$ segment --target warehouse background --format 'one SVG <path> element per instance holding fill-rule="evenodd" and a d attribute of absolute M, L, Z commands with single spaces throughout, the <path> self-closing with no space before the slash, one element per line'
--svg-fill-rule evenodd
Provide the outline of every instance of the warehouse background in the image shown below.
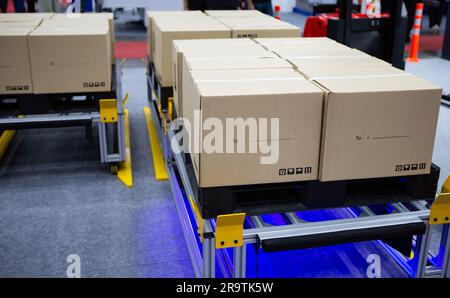
<path fill-rule="evenodd" d="M 130 98 L 127 106 L 130 112 L 134 184 L 133 189 L 127 189 L 113 176 L 105 174 L 105 167 L 99 164 L 97 148 L 84 138 L 84 129 L 73 128 L 54 130 L 45 129 L 25 131 L 18 133 L 0 166 L 1 191 L 0 202 L 0 276 L 6 277 L 29 276 L 65 276 L 67 266 L 66 259 L 69 254 L 78 254 L 81 258 L 81 275 L 87 277 L 192 277 L 193 273 L 168 183 L 155 181 L 144 115 L 142 108 L 147 104 L 145 60 L 139 59 L 129 59 L 124 63 L 123 76 L 123 89 L 129 92 Z M 378 251 L 373 243 L 343 245 L 327 248 L 297 252 L 289 256 L 289 262 L 279 263 L 276 267 L 263 266 L 267 260 L 258 255 L 259 263 L 249 264 L 249 272 L 253 277 L 271 273 L 275 276 L 287 267 L 294 276 L 343 277 L 365 277 L 364 257 L 368 251 Z M 432 52 L 422 53 L 425 57 L 419 64 L 407 64 L 407 71 L 430 80 L 450 91 L 450 62 L 440 59 Z M 450 106 L 442 104 L 440 114 L 433 160 L 442 167 L 441 181 L 450 174 L 450 161 L 447 156 L 450 143 Z M 133 22 L 136 15 L 125 13 L 116 21 L 118 40 L 125 42 L 145 40 L 145 31 L 141 25 Z M 404 272 L 380 250 L 383 264 L 383 276 L 402 277 Z M 302 27 L 305 19 L 302 15 L 284 13 L 281 18 Z M 303 268 L 294 268 L 297 261 L 305 262 Z M 289 3 L 292 8 L 293 1 L 278 1 Z M 284 9 L 289 4 L 280 3 Z M 262 272 L 265 267 L 271 272 Z"/>

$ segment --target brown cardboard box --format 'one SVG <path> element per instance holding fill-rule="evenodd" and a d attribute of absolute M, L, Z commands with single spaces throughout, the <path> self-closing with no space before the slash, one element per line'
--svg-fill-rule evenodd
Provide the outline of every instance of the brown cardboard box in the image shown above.
<path fill-rule="evenodd" d="M 114 18 L 113 13 L 74 13 L 70 14 L 62 13 L 58 13 L 60 14 L 55 14 L 52 18 L 42 23 L 41 26 L 89 26 L 87 27 L 95 26 L 99 23 L 103 26 L 105 21 L 109 26 L 110 37 L 111 43 L 111 64 L 115 65 L 115 33 Z"/>
<path fill-rule="evenodd" d="M 304 57 L 336 57 L 338 59 L 342 56 L 368 56 L 365 53 L 355 49 L 352 49 L 344 45 L 337 43 L 305 43 L 303 44 L 289 44 L 279 45 L 281 44 L 266 45 L 266 48 L 274 52 L 281 57 L 285 58 Z"/>
<path fill-rule="evenodd" d="M 39 18 L 35 18 L 16 20 L 12 19 L 4 18 L 3 19 L 0 17 L 0 26 L 5 26 L 26 27 L 36 27 L 40 25 L 43 20 L 44 19 Z M 0 16 L 4 15 L 7 15 L 2 13 Z"/>
<path fill-rule="evenodd" d="M 331 44 L 333 45 L 337 42 L 332 39 L 325 37 L 315 37 L 307 38 L 299 37 L 295 37 L 293 38 L 258 38 L 254 39 L 255 41 L 256 42 L 266 47 L 269 47 L 273 45 L 292 45 L 309 43 L 322 44 Z"/>
<path fill-rule="evenodd" d="M 194 100 L 202 112 L 201 123 L 202 127 L 212 116 L 224 123 L 226 118 L 241 118 L 245 120 L 252 118 L 258 121 L 268 119 L 269 134 L 259 136 L 248 133 L 245 136 L 245 153 L 210 153 L 204 152 L 197 154 L 191 153 L 198 184 L 202 187 L 211 187 L 286 182 L 317 179 L 318 154 L 320 141 L 320 130 L 322 113 L 323 95 L 322 91 L 299 75 L 296 79 L 252 80 L 206 81 L 196 83 Z M 261 157 L 270 155 L 258 153 L 249 153 L 248 147 L 260 144 L 268 140 L 275 147 L 279 148 L 278 160 L 274 155 L 273 164 L 261 164 Z M 279 133 L 278 138 L 270 128 L 270 121 L 273 117 L 279 119 Z M 204 130 L 201 134 L 204 141 L 210 132 Z M 195 135 L 191 132 L 190 139 L 195 140 Z M 230 136 L 226 135 L 224 145 Z"/>
<path fill-rule="evenodd" d="M 34 30 L 29 36 L 29 44 L 31 65 L 34 89 L 36 94 L 49 93 L 67 93 L 109 91 L 111 90 L 111 59 L 109 26 L 106 22 L 104 26 L 95 26 L 89 27 L 83 26 L 77 27 L 71 26 L 65 27 L 41 26 Z"/>
<path fill-rule="evenodd" d="M 173 40 L 182 39 L 202 39 L 225 38 L 229 38 L 231 35 L 231 31 L 227 27 L 211 18 L 205 16 L 205 18 L 201 18 L 181 21 L 174 23 L 160 22 L 154 18 L 152 27 L 154 40 L 153 44 L 154 48 L 152 49 L 153 61 L 160 84 L 164 87 L 173 87 L 172 42 Z"/>
<path fill-rule="evenodd" d="M 237 18 L 254 17 L 270 17 L 257 10 L 206 10 L 205 13 L 207 15 L 216 18 L 239 17 Z"/>
<path fill-rule="evenodd" d="M 149 62 L 153 61 L 152 53 L 151 48 L 152 50 L 152 39 L 153 41 L 152 32 L 153 18 L 157 18 L 159 22 L 165 21 L 168 22 L 176 22 L 181 19 L 192 18 L 201 17 L 199 18 L 206 17 L 204 13 L 200 11 L 147 11 L 147 44 L 148 58 Z"/>
<path fill-rule="evenodd" d="M 247 38 L 268 37 L 272 37 L 276 36 L 281 37 L 296 37 L 300 36 L 300 28 L 293 25 L 286 24 L 282 26 L 266 25 L 229 25 L 232 30 L 232 38 Z"/>
<path fill-rule="evenodd" d="M 0 23 L 0 94 L 22 94 L 33 93 L 33 89 L 28 50 L 28 34 L 36 27 L 32 26 L 12 26 L 10 25 L 4 26 Z"/>
<path fill-rule="evenodd" d="M 258 17 L 245 17 L 240 18 L 232 17 L 228 17 L 218 18 L 219 21 L 231 28 L 232 32 L 232 38 L 253 38 L 276 37 L 300 37 L 300 28 L 285 22 L 266 16 Z"/>
<path fill-rule="evenodd" d="M 300 37 L 300 28 L 266 15 L 257 13 L 256 15 L 238 16 L 228 16 L 216 17 L 218 20 L 232 29 L 232 37 L 234 38 L 253 37 L 251 38 L 278 37 L 280 38 L 285 37 Z"/>
<path fill-rule="evenodd" d="M 248 58 L 259 57 L 276 57 L 276 55 L 268 51 L 261 46 L 248 39 L 246 43 L 238 42 L 232 39 L 228 39 L 221 43 L 219 42 L 207 42 L 208 46 L 202 43 L 191 44 L 189 45 L 185 44 L 181 52 L 173 53 L 173 70 L 174 102 L 177 109 L 182 115 L 181 106 L 177 105 L 181 101 L 183 85 L 183 81 L 181 80 L 184 66 L 182 60 L 183 55 L 191 59 L 202 59 L 227 58 L 239 58 L 240 60 Z"/>
<path fill-rule="evenodd" d="M 279 58 L 252 58 L 243 60 L 234 58 L 228 59 L 223 59 L 205 60 L 191 60 L 189 64 L 185 59 L 184 64 L 182 80 L 183 84 L 182 92 L 177 103 L 180 111 L 177 115 L 183 118 L 185 115 L 192 114 L 194 107 L 192 100 L 194 93 L 195 84 L 197 80 L 206 80 L 205 76 L 210 75 L 210 80 L 228 80 L 251 79 L 253 75 L 255 79 L 278 78 L 285 78 L 298 77 L 299 73 L 283 60 Z"/>
<path fill-rule="evenodd" d="M 0 16 L 0 22 L 13 22 L 17 23 L 22 22 L 35 23 L 39 23 L 43 20 L 47 20 L 52 18 L 54 15 L 54 13 L 1 13 Z"/>
<path fill-rule="evenodd" d="M 237 45 L 245 45 L 250 46 L 255 45 L 254 41 L 250 39 L 234 39 L 229 38 L 225 39 L 221 39 L 181 40 L 174 40 L 172 44 L 173 73 L 174 101 L 176 109 L 178 109 L 179 96 L 182 96 L 181 92 L 182 86 L 181 75 L 182 77 L 182 56 L 184 51 L 188 51 L 196 53 L 201 55 L 206 51 L 210 49 L 210 46 L 225 48 L 225 47 Z M 240 55 L 243 53 L 239 53 Z"/>
<path fill-rule="evenodd" d="M 329 68 L 334 67 L 339 68 L 343 68 L 347 67 L 351 65 L 357 65 L 363 68 L 367 66 L 389 66 L 391 65 L 384 61 L 371 56 L 362 54 L 361 56 L 352 56 L 330 57 L 318 57 L 288 58 L 287 60 L 299 69 L 314 68 Z"/>
<path fill-rule="evenodd" d="M 426 81 L 406 73 L 369 76 L 364 77 L 364 68 L 361 68 L 361 75 L 350 78 L 330 78 L 318 79 L 314 80 L 324 88 L 326 94 L 325 99 L 319 177 L 321 181 L 329 181 L 425 174 L 429 173 L 434 143 L 442 89 Z"/>
<path fill-rule="evenodd" d="M 382 64 L 378 65 L 369 65 L 363 66 L 356 64 L 351 64 L 346 67 L 307 67 L 299 68 L 298 71 L 305 75 L 305 77 L 309 78 L 313 80 L 321 79 L 342 77 L 343 78 L 348 78 L 366 76 L 372 76 L 395 75 L 401 75 L 405 73 L 404 71 L 391 66 Z"/>

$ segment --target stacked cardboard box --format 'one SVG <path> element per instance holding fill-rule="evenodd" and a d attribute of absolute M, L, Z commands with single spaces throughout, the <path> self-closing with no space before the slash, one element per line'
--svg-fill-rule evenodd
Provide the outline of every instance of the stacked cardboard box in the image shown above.
<path fill-rule="evenodd" d="M 22 94 L 33 93 L 33 87 L 31 74 L 30 61 L 28 51 L 28 36 L 36 27 L 40 25 L 45 18 L 51 18 L 54 14 L 32 14 L 25 13 L 21 14 L 0 14 L 0 94 Z"/>
<path fill-rule="evenodd" d="M 331 181 L 427 174 L 430 170 L 442 89 L 426 81 L 409 74 L 375 58 L 327 39 L 271 38 L 255 40 L 261 47 L 277 56 L 259 57 L 241 59 L 234 57 L 212 59 L 202 55 L 201 51 L 190 50 L 197 41 L 190 41 L 188 45 L 176 41 L 175 46 L 181 47 L 182 73 L 179 79 L 182 87 L 182 106 L 183 116 L 191 124 L 200 121 L 200 128 L 212 117 L 224 120 L 230 118 L 254 119 L 269 118 L 280 118 L 280 133 L 278 138 L 268 138 L 270 142 L 279 144 L 279 160 L 270 165 L 261 164 L 261 154 L 204 152 L 191 152 L 199 186 L 206 187 L 310 180 Z M 197 144 L 208 136 L 209 131 L 194 131 L 189 136 L 190 143 Z M 261 142 L 259 137 L 247 136 L 245 145 Z M 195 111 L 201 111 L 200 120 L 195 118 Z"/>
<path fill-rule="evenodd" d="M 149 62 L 153 62 L 153 50 L 152 52 L 154 40 L 153 35 L 153 18 L 158 19 L 157 22 L 173 22 L 171 23 L 177 22 L 178 19 L 183 19 L 199 17 L 203 17 L 205 15 L 200 11 L 147 11 L 147 44 L 148 58 Z"/>
<path fill-rule="evenodd" d="M 207 15 L 218 19 L 222 18 L 237 17 L 235 18 L 255 17 L 263 17 L 270 18 L 269 16 L 257 10 L 206 10 L 205 13 Z"/>
<path fill-rule="evenodd" d="M 44 20 L 48 20 L 52 18 L 55 14 L 53 13 L 17 13 L 13 14 L 0 14 L 0 23 L 14 23 L 15 25 L 19 25 L 19 23 L 33 23 L 38 24 Z"/>
<path fill-rule="evenodd" d="M 276 55 L 268 51 L 259 45 L 248 39 L 240 40 L 227 39 L 225 40 L 216 40 L 216 42 L 207 41 L 206 43 L 201 42 L 195 43 L 186 43 L 174 41 L 173 46 L 174 91 L 174 100 L 177 113 L 181 116 L 184 114 L 182 108 L 183 104 L 183 80 L 181 79 L 184 74 L 185 63 L 182 62 L 184 57 L 191 61 L 204 61 L 208 62 L 212 59 L 216 59 L 233 58 L 232 62 L 238 62 L 229 64 L 234 65 L 239 64 L 250 58 L 261 58 L 276 57 Z M 186 71 L 192 70 L 188 64 L 189 70 Z"/>
<path fill-rule="evenodd" d="M 29 47 L 34 90 L 35 94 L 58 93 L 87 92 L 111 91 L 111 56 L 110 37 L 108 25 L 88 27 L 82 26 L 55 26 L 48 24 L 45 26 L 41 26 L 34 30 L 29 36 Z"/>
<path fill-rule="evenodd" d="M 273 133 L 249 136 L 244 140 L 246 148 L 266 142 L 280 150 L 274 153 L 276 161 L 268 164 L 261 163 L 261 159 L 268 158 L 267 154 L 259 153 L 210 153 L 198 151 L 190 152 L 199 186 L 205 187 L 313 180 L 317 179 L 318 169 L 323 93 L 320 88 L 307 80 L 289 62 L 251 40 L 244 42 L 236 42 L 232 39 L 213 42 L 209 40 L 207 48 L 204 41 L 174 41 L 174 51 L 183 67 L 178 67 L 179 76 L 178 91 L 180 97 L 179 104 L 186 123 L 190 123 L 193 129 L 189 131 L 189 144 L 198 144 L 200 139 L 208 138 L 208 132 L 196 130 L 212 118 L 223 122 L 224 127 L 227 118 L 241 118 L 245 120 L 251 117 L 257 121 L 266 119 L 279 118 L 280 134 Z M 297 172 L 284 175 L 279 171 L 285 168 L 296 168 Z M 201 122 L 199 126 L 195 126 L 197 111 L 201 111 Z M 270 124 L 267 130 L 271 132 Z"/>
<path fill-rule="evenodd" d="M 205 11 L 206 14 L 218 20 L 229 27 L 232 31 L 232 38 L 252 38 L 275 37 L 300 37 L 300 29 L 297 27 L 285 22 L 281 21 L 255 10 L 244 11 L 240 10 L 236 10 L 234 11 Z"/>
<path fill-rule="evenodd" d="M 286 39 L 278 41 L 271 39 L 260 39 L 256 41 L 275 53 L 291 62 L 304 76 L 324 90 L 324 112 L 320 162 L 319 181 L 330 181 L 426 174 L 430 172 L 432 155 L 442 89 L 426 81 L 395 68 L 380 60 L 326 39 L 308 39 Z"/>
<path fill-rule="evenodd" d="M 74 13 L 70 14 L 55 14 L 51 19 L 45 20 L 52 23 L 52 25 L 63 25 L 72 24 L 76 26 L 96 27 L 99 25 L 104 26 L 106 21 L 109 27 L 111 46 L 111 63 L 115 65 L 115 41 L 116 43 L 115 34 L 114 17 L 113 13 Z"/>
<path fill-rule="evenodd" d="M 195 128 L 204 127 L 211 118 L 218 119 L 226 128 L 227 119 L 244 119 L 250 127 L 252 120 L 256 124 L 267 119 L 268 130 L 269 134 L 249 133 L 245 140 L 238 140 L 236 145 L 232 142 L 234 152 L 214 153 L 204 151 L 191 154 L 198 183 L 203 187 L 287 182 L 317 179 L 320 139 L 320 127 L 323 97 L 322 92 L 319 88 L 294 71 L 275 69 L 235 70 L 233 79 L 202 80 L 197 79 L 191 103 L 201 112 L 200 126 L 194 127 L 194 136 L 190 137 L 191 142 L 195 142 L 195 134 L 199 135 L 201 140 L 207 139 L 210 131 L 195 131 Z M 266 142 L 272 146 L 273 152 L 262 153 L 258 151 L 250 152 L 252 145 L 260 151 L 259 145 Z M 271 119 L 279 118 L 279 134 L 274 133 L 271 129 Z M 238 152 L 238 143 L 242 141 L 245 150 Z M 196 119 L 191 114 L 188 118 L 194 124 Z M 284 173 L 282 169 L 292 169 L 292 172 Z M 265 165 L 264 158 L 269 159 Z M 213 72 L 207 75 L 214 76 Z"/>
<path fill-rule="evenodd" d="M 172 59 L 171 55 L 166 54 L 172 50 L 172 41 L 177 40 L 202 39 L 226 39 L 242 37 L 255 37 L 259 36 L 264 37 L 289 36 L 290 37 L 299 36 L 300 32 L 299 28 L 277 20 L 255 11 L 219 11 L 215 13 L 207 12 L 213 14 L 210 16 L 198 11 L 157 11 L 153 12 L 148 12 L 148 30 L 147 34 L 148 46 L 148 58 L 155 66 L 157 76 L 162 87 L 172 87 L 174 83 Z"/>
<path fill-rule="evenodd" d="M 37 94 L 56 93 L 73 93 L 103 91 L 111 91 L 111 73 L 112 49 L 110 27 L 111 14 L 106 16 L 99 14 L 79 19 L 69 18 L 65 15 L 41 14 L 13 14 L 0 16 L 0 38 L 2 46 L 0 50 L 0 82 L 0 93 L 5 94 L 33 93 Z"/>
<path fill-rule="evenodd" d="M 203 39 L 226 38 L 230 38 L 231 33 L 229 28 L 217 21 L 203 14 L 199 16 L 194 16 L 188 15 L 183 17 L 179 16 L 173 20 L 162 16 L 153 16 L 152 21 L 152 32 L 151 37 L 153 42 L 150 42 L 152 58 L 160 84 L 164 87 L 173 87 L 172 50 L 172 41 L 179 39 Z"/>
<path fill-rule="evenodd" d="M 20 94 L 33 93 L 33 87 L 31 73 L 30 62 L 28 52 L 28 35 L 36 28 L 32 25 L 24 26 L 5 26 L 0 21 L 0 94 Z"/>

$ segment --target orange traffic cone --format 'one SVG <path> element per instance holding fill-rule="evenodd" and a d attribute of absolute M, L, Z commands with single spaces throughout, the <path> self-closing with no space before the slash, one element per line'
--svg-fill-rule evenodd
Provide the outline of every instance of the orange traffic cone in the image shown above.
<path fill-rule="evenodd" d="M 416 6 L 415 22 L 414 23 L 413 30 L 413 34 L 411 42 L 409 59 L 408 57 L 406 60 L 408 62 L 419 62 L 419 48 L 420 32 L 422 19 L 424 4 L 419 2 Z"/>
<path fill-rule="evenodd" d="M 279 20 L 281 20 L 280 11 L 281 13 L 281 6 L 279 5 L 275 5 L 274 8 L 274 17 Z"/>

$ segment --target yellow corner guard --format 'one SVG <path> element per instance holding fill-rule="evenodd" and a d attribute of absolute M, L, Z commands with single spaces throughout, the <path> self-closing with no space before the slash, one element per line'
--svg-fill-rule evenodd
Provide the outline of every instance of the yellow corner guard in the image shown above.
<path fill-rule="evenodd" d="M 122 162 L 119 164 L 119 168 L 117 174 L 118 177 L 126 186 L 131 188 L 133 185 L 132 167 L 131 154 L 130 130 L 129 121 L 129 113 L 127 109 L 124 109 L 123 114 L 124 112 L 124 118 L 125 138 L 126 156 L 126 160 Z"/>
<path fill-rule="evenodd" d="M 168 174 L 161 149 L 159 145 L 159 142 L 155 127 L 154 126 L 152 121 L 151 112 L 148 107 L 144 107 L 144 112 L 146 119 L 149 137 L 152 153 L 153 163 L 154 167 L 155 177 L 157 181 L 166 180 L 168 179 Z"/>
<path fill-rule="evenodd" d="M 0 160 L 2 159 L 13 138 L 15 134 L 15 131 L 13 130 L 5 130 L 0 136 Z"/>
<path fill-rule="evenodd" d="M 115 123 L 118 121 L 117 100 L 115 99 L 101 99 L 100 101 L 99 99 L 100 111 L 100 121 L 103 123 Z"/>
<path fill-rule="evenodd" d="M 444 183 L 442 187 L 441 193 L 450 193 L 450 176 L 449 176 Z"/>
<path fill-rule="evenodd" d="M 431 207 L 430 217 L 429 224 L 450 224 L 450 175 L 442 186 L 442 190 L 440 195 L 436 198 Z"/>
<path fill-rule="evenodd" d="M 189 196 L 189 200 L 193 211 L 196 223 L 197 228 L 197 232 L 201 242 L 203 242 L 204 236 L 204 220 L 201 215 L 201 214 L 197 205 L 192 197 L 193 196 Z"/>
<path fill-rule="evenodd" d="M 217 217 L 216 228 L 216 248 L 220 248 L 239 247 L 243 245 L 243 226 L 246 213 L 237 213 L 233 214 L 221 215 Z"/>
<path fill-rule="evenodd" d="M 450 193 L 443 193 L 438 196 L 433 203 L 431 209 L 429 224 L 450 224 Z"/>

